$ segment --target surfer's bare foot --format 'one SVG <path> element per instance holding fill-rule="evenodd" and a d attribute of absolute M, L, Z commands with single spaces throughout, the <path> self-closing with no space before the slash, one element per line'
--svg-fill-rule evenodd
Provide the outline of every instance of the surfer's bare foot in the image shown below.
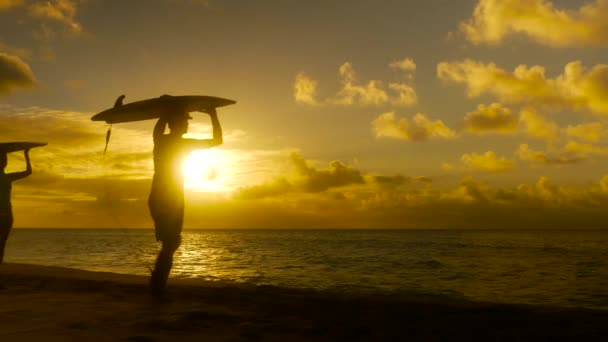
<path fill-rule="evenodd" d="M 166 293 L 166 282 L 162 278 L 157 271 L 153 270 L 151 274 L 149 285 L 150 294 L 154 299 L 159 300 L 164 300 Z"/>

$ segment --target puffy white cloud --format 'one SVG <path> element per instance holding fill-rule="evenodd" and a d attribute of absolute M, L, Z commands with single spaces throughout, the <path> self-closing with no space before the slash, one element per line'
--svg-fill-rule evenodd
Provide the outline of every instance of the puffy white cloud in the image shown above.
<path fill-rule="evenodd" d="M 294 97 L 297 102 L 312 105 L 329 104 L 345 106 L 356 105 L 380 105 L 391 104 L 397 106 L 411 106 L 417 103 L 418 98 L 415 88 L 409 83 L 413 78 L 412 72 L 415 71 L 416 66 L 413 60 L 407 58 L 403 60 L 394 62 L 389 65 L 392 68 L 399 71 L 405 71 L 406 75 L 406 80 L 402 82 L 389 82 L 387 87 L 385 82 L 378 80 L 370 80 L 366 82 L 359 82 L 353 65 L 349 62 L 343 63 L 339 68 L 339 76 L 341 87 L 335 95 L 321 100 L 317 100 L 316 94 L 318 82 L 302 73 L 297 75 L 294 85 Z"/>
<path fill-rule="evenodd" d="M 508 35 L 517 34 L 525 35 L 543 45 L 559 47 L 608 46 L 608 28 L 605 23 L 608 19 L 608 0 L 598 0 L 590 1 L 576 10 L 557 8 L 553 1 L 547 0 L 479 0 L 475 8 L 472 18 L 460 24 L 460 29 L 470 41 L 476 44 L 501 44 Z"/>
<path fill-rule="evenodd" d="M 394 112 L 388 112 L 381 115 L 372 122 L 372 126 L 377 138 L 384 137 L 414 141 L 424 141 L 433 138 L 441 138 L 448 139 L 456 137 L 456 133 L 445 125 L 441 120 L 432 121 L 421 113 L 416 114 L 411 121 L 406 118 L 397 119 Z"/>
<path fill-rule="evenodd" d="M 390 67 L 394 69 L 403 71 L 408 72 L 417 70 L 416 69 L 416 64 L 413 59 L 409 58 L 406 58 L 402 60 L 395 61 L 389 64 Z"/>
<path fill-rule="evenodd" d="M 365 85 L 360 85 L 356 83 L 355 71 L 354 70 L 351 63 L 347 62 L 340 66 L 339 71 L 342 84 L 342 88 L 332 102 L 343 105 L 350 105 L 358 103 L 366 105 L 375 105 L 387 103 L 390 97 L 382 87 L 382 82 L 375 80 L 371 80 Z"/>
<path fill-rule="evenodd" d="M 308 77 L 303 73 L 299 73 L 296 77 L 294 85 L 294 97 L 297 102 L 306 104 L 311 105 L 316 105 L 317 103 L 316 97 L 317 85 L 317 81 L 314 80 Z"/>
<path fill-rule="evenodd" d="M 0 52 L 0 94 L 7 94 L 11 92 L 16 88 L 29 88 L 34 87 L 37 83 L 33 73 L 28 64 L 24 62 L 21 58 L 3 53 Z"/>
<path fill-rule="evenodd" d="M 515 165 L 515 162 L 504 157 L 497 157 L 494 151 L 488 151 L 484 154 L 464 154 L 461 159 L 465 168 L 469 170 L 478 170 L 487 172 L 492 173 L 500 173 L 508 171 L 513 169 Z"/>
<path fill-rule="evenodd" d="M 418 101 L 416 90 L 412 86 L 402 83 L 390 83 L 388 87 L 396 92 L 397 96 L 392 98 L 391 103 L 397 106 L 411 106 L 417 103 L 417 99 Z"/>
<path fill-rule="evenodd" d="M 442 62 L 437 65 L 437 74 L 439 78 L 447 82 L 460 83 L 466 85 L 468 97 L 473 98 L 486 94 L 493 95 L 502 102 L 530 106 L 549 107 L 568 110 L 584 110 L 599 114 L 608 114 L 608 99 L 605 95 L 608 91 L 608 65 L 604 64 L 596 65 L 587 71 L 579 60 L 566 64 L 563 73 L 554 78 L 548 78 L 545 74 L 545 68 L 537 65 L 533 66 L 519 65 L 512 72 L 499 68 L 493 63 L 484 63 L 467 59 L 461 62 Z"/>
<path fill-rule="evenodd" d="M 545 119 L 534 109 L 529 108 L 521 111 L 520 116 L 520 121 L 523 127 L 522 131 L 529 135 L 534 137 L 543 138 L 549 140 L 553 140 L 557 138 L 560 131 L 559 126 L 555 123 Z"/>
<path fill-rule="evenodd" d="M 499 103 L 492 103 L 491 105 L 487 106 L 480 104 L 476 110 L 465 115 L 465 126 L 466 130 L 476 133 L 492 133 L 509 134 L 517 131 L 518 123 L 517 119 L 509 108 L 504 107 Z"/>

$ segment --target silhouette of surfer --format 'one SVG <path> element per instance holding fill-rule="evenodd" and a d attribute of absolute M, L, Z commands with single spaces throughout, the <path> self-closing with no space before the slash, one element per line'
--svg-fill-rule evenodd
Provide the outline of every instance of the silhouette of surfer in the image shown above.
<path fill-rule="evenodd" d="M 3 152 L 0 152 L 0 264 L 2 264 L 4 255 L 5 247 L 7 241 L 13 224 L 13 220 L 11 198 L 12 182 L 26 177 L 32 174 L 32 170 L 29 155 L 29 149 L 24 149 L 24 155 L 26 163 L 26 171 L 5 174 L 5 169 L 7 165 L 7 154 Z"/>
<path fill-rule="evenodd" d="M 191 118 L 185 108 L 175 105 L 163 111 L 154 129 L 154 173 L 149 201 L 149 209 L 155 225 L 155 232 L 157 241 L 161 241 L 162 246 L 157 258 L 150 280 L 150 288 L 153 295 L 162 296 L 166 287 L 166 283 L 173 263 L 173 256 L 181 242 L 181 235 L 184 212 L 184 183 L 182 165 L 185 158 L 191 151 L 216 146 L 223 143 L 222 130 L 215 109 L 206 111 L 210 116 L 213 128 L 213 138 L 203 140 L 181 138 L 188 130 L 188 122 Z M 167 126 L 170 131 L 168 135 L 164 133 Z"/>

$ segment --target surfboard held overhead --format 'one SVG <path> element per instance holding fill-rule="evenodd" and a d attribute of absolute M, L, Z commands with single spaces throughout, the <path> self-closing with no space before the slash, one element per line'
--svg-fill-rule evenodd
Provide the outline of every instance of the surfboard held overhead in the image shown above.
<path fill-rule="evenodd" d="M 48 144 L 45 142 L 3 142 L 5 143 L 0 143 L 0 153 L 7 153 L 19 151 L 33 148 L 38 147 L 45 146 Z"/>
<path fill-rule="evenodd" d="M 189 112 L 205 112 L 211 109 L 231 105 L 236 103 L 236 101 L 228 99 L 210 96 L 175 96 L 165 95 L 155 98 L 123 104 L 124 94 L 116 100 L 113 108 L 108 109 L 97 114 L 90 118 L 94 121 L 104 121 L 110 124 L 132 122 L 159 118 L 162 113 L 173 108 L 182 108 Z"/>

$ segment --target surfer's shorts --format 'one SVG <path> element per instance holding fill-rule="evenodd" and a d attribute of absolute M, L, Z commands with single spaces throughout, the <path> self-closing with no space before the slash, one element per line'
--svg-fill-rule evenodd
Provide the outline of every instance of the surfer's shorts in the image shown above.
<path fill-rule="evenodd" d="M 183 205 L 179 206 L 175 206 L 167 205 L 161 201 L 155 201 L 150 197 L 149 204 L 150 212 L 155 224 L 155 232 L 156 240 L 166 243 L 180 243 L 183 221 L 184 211 Z"/>

